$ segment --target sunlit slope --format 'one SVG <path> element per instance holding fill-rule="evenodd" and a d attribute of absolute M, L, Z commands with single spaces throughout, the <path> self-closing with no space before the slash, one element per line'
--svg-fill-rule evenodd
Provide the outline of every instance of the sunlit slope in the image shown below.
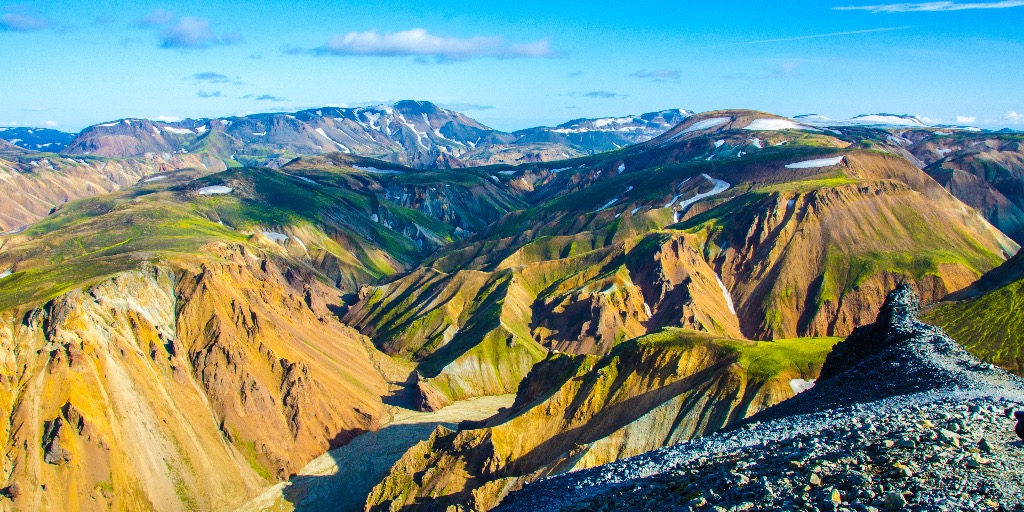
<path fill-rule="evenodd" d="M 260 488 L 290 474 L 318 455 L 377 425 L 383 409 L 379 399 L 387 392 L 386 377 L 379 368 L 386 359 L 357 333 L 338 322 L 331 309 L 341 301 L 338 293 L 311 274 L 298 271 L 277 257 L 242 243 L 214 242 L 200 247 L 201 256 L 170 260 L 120 273 L 84 288 L 73 289 L 35 307 L 10 309 L 0 314 L 0 344 L 5 378 L 0 388 L 0 405 L 7 420 L 2 435 L 7 485 L 15 486 L 14 507 L 23 510 L 113 509 L 219 510 L 249 498 Z"/>
<path fill-rule="evenodd" d="M 1024 376 L 1024 256 L 1020 254 L 988 274 L 974 286 L 963 293 L 954 296 L 952 301 L 942 303 L 922 314 L 925 320 L 946 330 L 953 339 L 962 344 L 973 354 L 981 359 L 998 365 L 1018 375 Z"/>
<path fill-rule="evenodd" d="M 514 406 L 481 424 L 465 425 L 458 433 L 440 427 L 430 439 L 410 449 L 367 499 L 367 510 L 432 510 L 441 505 L 462 504 L 473 510 L 487 510 L 497 505 L 507 493 L 541 477 L 594 466 L 704 435 L 794 395 L 790 380 L 815 378 L 828 351 L 837 339 L 799 339 L 764 342 L 743 341 L 670 328 L 619 345 L 605 357 L 578 355 L 552 355 L 536 366 L 520 387 Z"/>
<path fill-rule="evenodd" d="M 1016 251 L 1018 246 L 901 156 L 861 149 L 826 134 L 802 129 L 746 130 L 754 120 L 773 128 L 784 121 L 764 113 L 724 112 L 697 115 L 679 128 L 638 148 L 560 163 L 527 166 L 494 171 L 523 193 L 534 206 L 508 214 L 485 230 L 437 254 L 416 271 L 364 292 L 345 319 L 370 337 L 385 352 L 421 363 L 422 374 L 451 399 L 482 392 L 507 391 L 510 372 L 522 372 L 524 358 L 537 356 L 539 348 L 601 355 L 622 341 L 668 326 L 682 326 L 715 334 L 758 339 L 845 335 L 855 326 L 871 320 L 885 292 L 899 282 L 910 281 L 928 303 L 967 286 Z"/>
<path fill-rule="evenodd" d="M 48 298 L 96 277 L 105 276 L 167 253 L 188 255 L 210 241 L 248 241 L 312 270 L 342 289 L 354 293 L 360 286 L 414 265 L 428 253 L 470 232 L 519 203 L 490 181 L 475 175 L 390 169 L 394 174 L 376 174 L 351 167 L 302 167 L 286 172 L 262 168 L 239 168 L 212 175 L 189 171 L 162 173 L 137 186 L 120 192 L 72 203 L 18 235 L 6 236 L 0 256 L 0 268 L 13 274 L 0 281 L 0 309 Z"/>

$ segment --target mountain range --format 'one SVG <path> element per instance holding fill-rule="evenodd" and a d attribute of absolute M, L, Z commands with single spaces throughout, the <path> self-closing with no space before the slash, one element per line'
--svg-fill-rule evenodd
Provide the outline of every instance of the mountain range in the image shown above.
<path fill-rule="evenodd" d="M 400 102 L 394 106 L 320 110 L 173 123 L 131 119 L 89 127 L 57 155 L 0 143 L 0 185 L 6 197 L 0 246 L 0 402 L 4 506 L 19 510 L 430 510 L 541 506 L 570 476 L 532 483 L 576 469 L 593 476 L 594 493 L 556 492 L 559 510 L 615 504 L 612 492 L 662 471 L 617 473 L 611 463 L 681 443 L 683 447 L 796 415 L 835 415 L 860 372 L 872 380 L 859 404 L 946 388 L 913 381 L 916 366 L 890 367 L 874 378 L 858 363 L 908 360 L 967 380 L 998 379 L 1000 387 L 971 386 L 989 409 L 994 395 L 1009 407 L 1024 400 L 1013 378 L 965 354 L 954 339 L 983 360 L 1020 373 L 1022 188 L 1020 136 L 871 119 L 837 124 L 739 109 L 694 114 L 679 110 L 503 133 L 426 102 Z M 923 320 L 947 329 L 951 341 L 906 343 L 901 333 L 939 334 L 916 320 L 920 300 Z M 822 463 L 818 475 L 828 483 L 846 473 Z M 701 476 L 707 454 L 682 459 Z M 764 435 L 784 437 L 787 423 Z"/>

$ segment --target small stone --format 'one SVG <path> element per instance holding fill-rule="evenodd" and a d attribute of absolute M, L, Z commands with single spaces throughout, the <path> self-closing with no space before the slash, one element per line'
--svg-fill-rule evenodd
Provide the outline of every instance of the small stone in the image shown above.
<path fill-rule="evenodd" d="M 958 447 L 960 446 L 960 442 L 961 436 L 949 430 L 945 429 L 939 429 L 939 438 L 942 442 Z"/>
<path fill-rule="evenodd" d="M 893 511 L 902 510 L 908 503 L 901 493 L 893 492 L 888 492 L 883 499 L 883 505 L 886 510 Z"/>
<path fill-rule="evenodd" d="M 968 406 L 968 411 L 973 414 L 982 412 L 981 411 L 981 406 L 976 404 L 972 404 Z"/>
<path fill-rule="evenodd" d="M 894 469 L 897 471 L 898 475 L 905 478 L 911 478 L 914 474 L 913 470 L 907 466 L 900 463 L 894 464 Z"/>
<path fill-rule="evenodd" d="M 916 443 L 912 440 L 907 438 L 904 438 L 897 442 L 897 446 L 903 448 L 912 449 L 916 447 Z"/>
<path fill-rule="evenodd" d="M 891 448 L 895 446 L 895 442 L 891 440 L 883 440 L 882 444 L 884 448 Z"/>
<path fill-rule="evenodd" d="M 919 423 L 921 427 L 925 429 L 930 429 L 934 427 L 934 425 L 930 420 L 926 419 Z"/>
<path fill-rule="evenodd" d="M 822 482 L 821 478 L 820 477 L 817 473 L 811 473 L 808 480 L 810 485 L 815 486 L 820 486 Z"/>
<path fill-rule="evenodd" d="M 974 453 L 968 458 L 967 462 L 967 466 L 973 469 L 979 468 L 983 465 L 988 464 L 990 461 L 976 453 Z"/>
<path fill-rule="evenodd" d="M 842 498 L 841 494 L 838 489 L 833 489 L 830 496 L 830 500 L 837 505 L 842 503 Z"/>
<path fill-rule="evenodd" d="M 987 439 L 981 438 L 978 443 L 978 447 L 981 452 L 986 453 L 992 453 L 992 448 Z"/>

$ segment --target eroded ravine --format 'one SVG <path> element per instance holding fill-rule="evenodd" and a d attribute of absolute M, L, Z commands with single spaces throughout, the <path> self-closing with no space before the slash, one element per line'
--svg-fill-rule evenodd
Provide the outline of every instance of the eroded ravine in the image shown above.
<path fill-rule="evenodd" d="M 499 395 L 482 397 L 456 402 L 438 411 L 426 413 L 395 407 L 389 411 L 391 419 L 377 431 L 365 433 L 350 442 L 315 459 L 287 481 L 272 485 L 256 498 L 237 508 L 235 512 L 343 511 L 360 511 L 373 487 L 387 475 L 392 466 L 410 447 L 428 439 L 437 426 L 455 428 L 460 421 L 477 421 L 485 419 L 512 405 L 515 395 Z"/>

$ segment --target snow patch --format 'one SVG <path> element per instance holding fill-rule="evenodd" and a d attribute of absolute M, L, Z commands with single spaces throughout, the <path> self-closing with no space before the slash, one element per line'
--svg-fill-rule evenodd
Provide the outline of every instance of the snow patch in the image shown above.
<path fill-rule="evenodd" d="M 270 231 L 262 231 L 261 233 L 266 237 L 272 241 L 276 243 L 283 244 L 288 240 L 289 236 L 278 232 Z"/>
<path fill-rule="evenodd" d="M 795 394 L 799 394 L 810 389 L 814 387 L 816 379 L 812 379 L 808 380 L 797 378 L 790 381 L 791 388 Z"/>
<path fill-rule="evenodd" d="M 770 119 L 756 119 L 743 129 L 753 131 L 772 131 L 789 130 L 820 131 L 820 130 L 786 119 L 781 119 L 774 118 Z"/>
<path fill-rule="evenodd" d="M 373 167 L 366 167 L 353 165 L 352 168 L 361 171 L 374 174 L 404 174 L 403 171 L 392 170 L 386 169 L 380 169 Z"/>
<path fill-rule="evenodd" d="M 194 134 L 193 130 L 187 129 L 178 128 L 174 127 L 166 126 L 162 127 L 163 131 L 172 133 L 177 134 Z"/>
<path fill-rule="evenodd" d="M 734 303 L 730 293 L 724 284 L 717 272 L 715 272 L 715 276 L 718 284 L 722 292 L 724 298 L 731 312 L 736 316 L 736 312 Z"/>
<path fill-rule="evenodd" d="M 159 176 L 156 176 L 148 178 L 142 180 L 142 183 L 148 183 L 162 180 L 167 178 L 169 176 L 163 175 Z"/>
<path fill-rule="evenodd" d="M 725 144 L 727 142 L 723 139 L 719 140 L 717 140 L 714 144 L 714 145 L 716 149 L 719 148 Z"/>
<path fill-rule="evenodd" d="M 713 178 L 706 174 L 701 174 L 704 178 L 712 182 L 715 185 L 711 191 L 704 193 L 699 193 L 694 196 L 679 203 L 679 212 L 685 212 L 688 207 L 697 202 L 705 198 L 719 194 L 725 191 L 731 187 L 731 184 L 724 181 Z"/>
<path fill-rule="evenodd" d="M 593 212 L 597 213 L 606 209 L 613 205 L 614 203 L 618 201 L 619 197 L 615 197 Z"/>
<path fill-rule="evenodd" d="M 620 163 L 620 164 L 617 169 L 620 174 L 624 172 L 626 168 L 626 167 L 624 163 Z"/>
<path fill-rule="evenodd" d="M 0 279 L 3 279 L 11 275 L 12 275 L 13 272 L 9 269 L 2 272 L 0 272 Z"/>
<path fill-rule="evenodd" d="M 940 148 L 936 148 L 935 150 L 941 157 L 945 157 L 945 156 L 953 151 L 952 149 Z"/>
<path fill-rule="evenodd" d="M 797 169 L 816 168 L 827 167 L 837 165 L 843 161 L 844 156 L 837 156 L 839 157 L 829 158 L 817 159 L 793 163 L 784 166 L 789 169 Z"/>
<path fill-rule="evenodd" d="M 328 136 L 322 128 L 318 127 L 315 131 L 326 139 L 331 142 L 338 146 L 346 153 L 351 153 L 350 149 L 343 144 L 335 140 Z"/>
<path fill-rule="evenodd" d="M 319 185 L 319 183 L 311 179 L 301 176 L 296 175 L 292 175 L 292 177 L 299 179 L 299 180 L 307 182 L 311 184 L 318 185 Z"/>
<path fill-rule="evenodd" d="M 203 195 L 216 195 L 227 194 L 231 193 L 233 189 L 229 187 L 221 185 L 211 186 L 203 187 L 198 190 L 198 194 Z"/>
<path fill-rule="evenodd" d="M 699 121 L 688 127 L 670 138 L 669 140 L 673 139 L 687 133 L 713 128 L 732 121 L 732 117 L 717 117 L 715 118 L 711 118 Z"/>

